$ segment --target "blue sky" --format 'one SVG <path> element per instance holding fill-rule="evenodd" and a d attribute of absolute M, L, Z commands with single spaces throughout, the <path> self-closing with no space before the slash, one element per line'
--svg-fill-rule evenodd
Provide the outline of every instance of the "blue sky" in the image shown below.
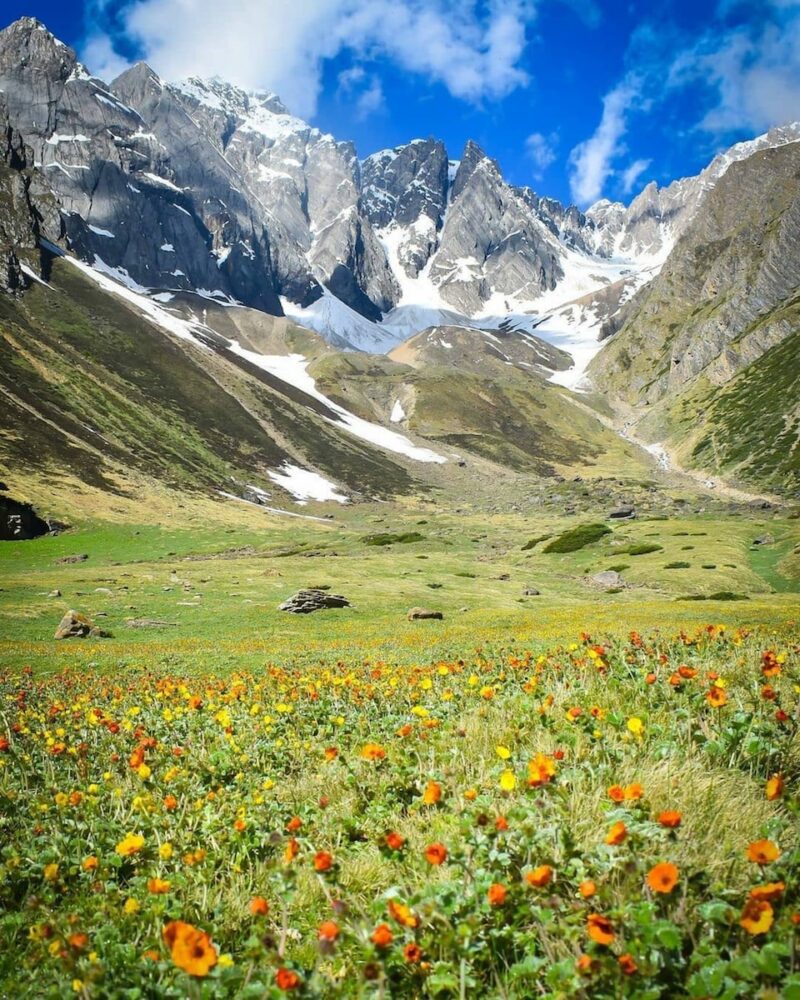
<path fill-rule="evenodd" d="M 601 196 L 628 200 L 651 178 L 661 183 L 699 171 L 717 150 L 786 121 L 800 119 L 800 0 L 308 0 L 5 0 L 3 11 L 8 22 L 21 15 L 36 15 L 59 37 L 73 46 L 92 71 L 109 79 L 135 58 L 144 58 L 167 79 L 215 73 L 248 87 L 275 89 L 294 111 L 335 136 L 354 140 L 361 156 L 421 136 L 440 136 L 455 159 L 470 137 L 497 159 L 509 180 L 584 207 Z"/>

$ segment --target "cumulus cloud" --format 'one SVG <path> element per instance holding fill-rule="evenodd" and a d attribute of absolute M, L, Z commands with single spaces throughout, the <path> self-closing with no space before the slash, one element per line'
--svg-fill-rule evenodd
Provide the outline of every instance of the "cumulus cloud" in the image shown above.
<path fill-rule="evenodd" d="M 624 137 L 627 131 L 629 114 L 641 96 L 641 80 L 636 76 L 627 77 L 603 98 L 603 111 L 599 125 L 591 137 L 574 147 L 570 154 L 570 185 L 572 196 L 579 205 L 589 205 L 600 197 L 607 181 L 614 171 L 614 161 L 625 153 Z"/>
<path fill-rule="evenodd" d="M 403 69 L 445 86 L 453 96 L 472 103 L 501 98 L 529 81 L 522 63 L 527 30 L 537 14 L 534 0 L 300 0 L 140 0 L 128 3 L 109 20 L 101 2 L 94 7 L 94 25 L 82 53 L 93 72 L 110 75 L 119 71 L 119 50 L 132 43 L 146 60 L 167 80 L 197 74 L 208 76 L 216 74 L 251 89 L 264 88 L 276 91 L 296 114 L 313 116 L 320 91 L 324 62 L 345 50 L 364 58 L 387 58 Z M 372 84 L 364 96 L 366 109 L 381 105 L 379 86 Z"/>
<path fill-rule="evenodd" d="M 337 78 L 339 86 L 339 95 L 347 103 L 351 105 L 358 119 L 365 119 L 374 113 L 383 109 L 385 103 L 382 85 L 380 80 L 377 76 L 368 74 L 364 67 L 356 65 L 340 72 Z"/>
<path fill-rule="evenodd" d="M 532 134 L 526 139 L 525 146 L 526 153 L 533 164 L 533 176 L 538 179 L 542 176 L 544 172 L 556 159 L 556 148 L 558 137 L 554 134 L 547 136 L 537 132 Z"/>

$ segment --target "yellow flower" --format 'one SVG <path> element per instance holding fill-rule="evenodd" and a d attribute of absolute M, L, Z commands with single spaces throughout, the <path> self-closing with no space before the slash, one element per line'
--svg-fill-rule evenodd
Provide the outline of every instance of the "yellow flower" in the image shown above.
<path fill-rule="evenodd" d="M 627 722 L 627 728 L 630 733 L 637 737 L 641 736 L 644 730 L 644 725 L 641 719 L 637 717 L 631 717 Z"/>
<path fill-rule="evenodd" d="M 128 915 L 134 915 L 140 910 L 140 903 L 135 898 L 128 898 L 124 904 L 123 907 L 124 912 Z"/>
<path fill-rule="evenodd" d="M 499 745 L 495 748 L 498 756 L 503 760 L 508 760 L 511 756 L 511 752 L 509 748 L 503 745 Z"/>
<path fill-rule="evenodd" d="M 509 769 L 505 769 L 501 775 L 499 783 L 502 790 L 506 792 L 512 792 L 516 787 L 517 781 L 514 772 Z"/>
<path fill-rule="evenodd" d="M 167 842 L 160 845 L 158 852 L 161 859 L 166 861 L 170 860 L 173 855 L 173 844 Z"/>
<path fill-rule="evenodd" d="M 231 956 L 227 954 L 219 955 L 218 964 L 219 966 L 224 968 L 227 967 L 231 967 L 234 965 L 234 961 Z"/>
<path fill-rule="evenodd" d="M 140 779 L 145 780 L 151 776 L 152 772 L 150 767 L 147 764 L 143 763 L 137 768 L 137 774 Z"/>
<path fill-rule="evenodd" d="M 44 879 L 49 882 L 54 882 L 58 878 L 59 866 L 55 863 L 49 863 L 44 868 Z"/>
<path fill-rule="evenodd" d="M 145 838 L 138 834 L 128 834 L 124 839 L 117 844 L 115 850 L 120 856 L 127 857 L 137 854 L 142 848 L 145 842 Z"/>

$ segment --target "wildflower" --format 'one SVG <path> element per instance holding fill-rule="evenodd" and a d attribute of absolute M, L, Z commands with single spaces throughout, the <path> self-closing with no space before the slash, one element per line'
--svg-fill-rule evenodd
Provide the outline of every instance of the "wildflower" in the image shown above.
<path fill-rule="evenodd" d="M 706 695 L 706 699 L 711 707 L 716 708 L 722 708 L 727 702 L 727 694 L 721 687 L 714 685 L 709 690 Z"/>
<path fill-rule="evenodd" d="M 131 897 L 126 900 L 123 906 L 123 910 L 126 915 L 135 915 L 141 908 L 139 901 Z"/>
<path fill-rule="evenodd" d="M 625 796 L 624 790 L 622 786 L 616 784 L 609 787 L 608 794 L 613 801 L 618 803 L 623 801 Z"/>
<path fill-rule="evenodd" d="M 255 896 L 250 900 L 249 907 L 250 913 L 254 916 L 266 916 L 269 912 L 269 902 L 262 896 Z"/>
<path fill-rule="evenodd" d="M 644 791 L 643 786 L 638 783 L 633 783 L 626 786 L 624 790 L 624 797 L 626 801 L 634 801 L 642 798 Z"/>
<path fill-rule="evenodd" d="M 330 870 L 333 866 L 333 855 L 326 851 L 318 851 L 315 855 L 313 861 L 315 871 L 322 873 Z"/>
<path fill-rule="evenodd" d="M 339 753 L 338 747 L 331 746 L 326 748 L 324 752 L 324 756 L 325 760 L 329 762 L 334 760 L 338 757 Z"/>
<path fill-rule="evenodd" d="M 618 957 L 618 962 L 622 972 L 626 975 L 633 975 L 638 971 L 638 967 L 634 959 L 628 952 Z"/>
<path fill-rule="evenodd" d="M 87 872 L 95 871 L 98 867 L 99 863 L 96 856 L 92 855 L 85 858 L 81 865 L 82 869 Z"/>
<path fill-rule="evenodd" d="M 299 843 L 296 838 L 293 837 L 289 839 L 284 850 L 284 863 L 289 864 L 296 858 L 299 851 Z"/>
<path fill-rule="evenodd" d="M 446 861 L 448 853 L 446 847 L 442 844 L 437 842 L 429 845 L 425 850 L 425 857 L 429 864 L 434 865 L 440 865 Z"/>
<path fill-rule="evenodd" d="M 297 832 L 302 826 L 302 821 L 299 816 L 294 816 L 289 821 L 286 826 L 286 830 L 291 833 Z"/>
<path fill-rule="evenodd" d="M 169 949 L 173 963 L 185 972 L 197 977 L 205 977 L 217 963 L 218 957 L 217 952 L 208 934 L 183 921 L 173 920 L 166 925 L 163 932 L 163 937 Z"/>
<path fill-rule="evenodd" d="M 505 831 L 509 829 L 509 825 L 507 820 L 503 815 L 498 815 L 495 820 L 495 829 L 499 832 Z"/>
<path fill-rule="evenodd" d="M 411 964 L 416 964 L 420 962 L 422 958 L 422 949 L 415 942 L 411 942 L 406 944 L 403 950 L 404 959 Z"/>
<path fill-rule="evenodd" d="M 505 903 L 507 895 L 507 888 L 500 883 L 493 883 L 489 888 L 487 892 L 487 897 L 489 904 L 493 907 L 497 907 L 501 906 Z"/>
<path fill-rule="evenodd" d="M 45 881 L 54 882 L 58 879 L 59 867 L 57 863 L 51 863 L 44 866 L 43 875 Z"/>
<path fill-rule="evenodd" d="M 677 811 L 666 810 L 658 814 L 658 823 L 663 827 L 670 829 L 674 829 L 680 826 L 682 819 L 681 813 Z"/>
<path fill-rule="evenodd" d="M 767 839 L 762 839 L 751 843 L 748 847 L 747 852 L 748 861 L 749 860 L 760 865 L 765 865 L 775 861 L 780 855 L 780 850 L 773 842 Z"/>
<path fill-rule="evenodd" d="M 115 849 L 118 854 L 123 857 L 130 857 L 140 852 L 143 847 L 145 842 L 145 838 L 138 834 L 131 834 L 126 835 L 117 845 Z"/>
<path fill-rule="evenodd" d="M 644 724 L 640 718 L 632 717 L 627 722 L 627 729 L 632 735 L 638 738 L 642 736 L 644 729 Z"/>
<path fill-rule="evenodd" d="M 591 880 L 583 880 L 579 886 L 579 892 L 583 898 L 590 898 L 596 894 L 597 888 L 596 883 Z"/>
<path fill-rule="evenodd" d="M 165 842 L 159 846 L 158 852 L 161 860 L 167 861 L 172 858 L 174 850 L 173 845 L 169 842 Z"/>
<path fill-rule="evenodd" d="M 376 743 L 368 743 L 362 748 L 361 757 L 366 760 L 373 761 L 383 760 L 386 756 L 386 750 L 380 745 Z"/>
<path fill-rule="evenodd" d="M 326 920 L 319 926 L 317 934 L 318 940 L 324 944 L 331 945 L 336 941 L 340 933 L 340 928 L 333 920 Z"/>
<path fill-rule="evenodd" d="M 465 791 L 464 794 L 464 798 L 468 801 L 474 801 L 477 797 L 478 793 L 476 789 L 472 788 Z"/>
<path fill-rule="evenodd" d="M 171 887 L 171 882 L 154 877 L 149 879 L 147 884 L 148 890 L 151 894 L 164 894 L 169 892 Z"/>
<path fill-rule="evenodd" d="M 82 951 L 87 947 L 89 939 L 87 934 L 81 932 L 77 933 L 74 933 L 68 937 L 68 944 L 74 949 L 78 951 Z"/>
<path fill-rule="evenodd" d="M 537 753 L 535 758 L 529 762 L 528 771 L 528 784 L 532 787 L 537 787 L 548 783 L 556 773 L 556 767 L 554 761 L 541 753 Z"/>
<path fill-rule="evenodd" d="M 594 913 L 588 916 L 587 921 L 587 932 L 591 940 L 600 945 L 609 945 L 613 942 L 615 935 L 611 921 L 607 917 Z"/>
<path fill-rule="evenodd" d="M 770 903 L 765 900 L 749 898 L 743 909 L 739 924 L 748 934 L 755 936 L 767 933 L 773 924 L 774 912 Z"/>
<path fill-rule="evenodd" d="M 515 790 L 517 782 L 516 776 L 513 771 L 509 769 L 505 769 L 500 776 L 499 784 L 502 791 L 507 792 L 511 792 Z"/>
<path fill-rule="evenodd" d="M 167 811 L 173 811 L 177 808 L 178 802 L 177 798 L 173 794 L 168 794 L 164 799 L 163 803 L 164 807 Z"/>
<path fill-rule="evenodd" d="M 386 836 L 385 840 L 388 847 L 392 850 L 398 851 L 402 849 L 407 839 L 395 831 L 391 831 Z"/>
<path fill-rule="evenodd" d="M 612 846 L 618 846 L 622 844 L 627 837 L 627 828 L 624 822 L 618 821 L 613 823 L 608 832 L 605 839 L 605 844 Z"/>
<path fill-rule="evenodd" d="M 768 801 L 774 801 L 778 799 L 782 796 L 784 788 L 784 781 L 781 775 L 776 774 L 769 778 L 766 784 L 766 797 Z"/>
<path fill-rule="evenodd" d="M 749 898 L 769 902 L 776 901 L 785 890 L 785 882 L 775 882 L 755 887 L 749 891 Z"/>
<path fill-rule="evenodd" d="M 423 804 L 428 805 L 434 805 L 439 803 L 442 797 L 442 790 L 441 786 L 438 782 L 431 780 L 427 784 L 422 797 Z"/>
<path fill-rule="evenodd" d="M 576 969 L 579 974 L 584 976 L 589 975 L 593 972 L 596 965 L 595 960 L 590 956 L 586 954 L 582 954 L 576 961 Z"/>
<path fill-rule="evenodd" d="M 497 745 L 495 749 L 498 756 L 503 760 L 508 760 L 511 756 L 511 752 L 509 748 L 503 745 Z"/>
<path fill-rule="evenodd" d="M 551 866 L 547 865 L 542 865 L 530 871 L 524 876 L 529 885 L 539 888 L 547 886 L 553 878 L 553 870 Z"/>
<path fill-rule="evenodd" d="M 652 891 L 663 894 L 670 893 L 675 887 L 678 881 L 679 873 L 677 866 L 669 862 L 664 862 L 655 865 L 648 874 L 647 879 L 647 884 Z"/>
<path fill-rule="evenodd" d="M 285 992 L 291 991 L 299 988 L 301 984 L 301 980 L 298 974 L 292 970 L 282 967 L 276 970 L 275 975 L 275 981 L 278 988 Z"/>
<path fill-rule="evenodd" d="M 391 944 L 394 937 L 390 927 L 385 923 L 381 923 L 376 927 L 371 936 L 371 940 L 376 947 L 380 949 L 387 949 Z"/>
<path fill-rule="evenodd" d="M 395 900 L 388 900 L 387 908 L 391 917 L 404 926 L 412 929 L 417 927 L 419 923 L 418 917 L 414 913 L 406 904 Z"/>

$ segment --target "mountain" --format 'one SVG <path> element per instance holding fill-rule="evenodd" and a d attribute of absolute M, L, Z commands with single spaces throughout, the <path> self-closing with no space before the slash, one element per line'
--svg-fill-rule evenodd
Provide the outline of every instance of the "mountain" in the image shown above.
<path fill-rule="evenodd" d="M 751 155 L 731 163 L 708 192 L 657 276 L 621 310 L 615 324 L 619 328 L 589 366 L 589 375 L 606 393 L 633 408 L 631 419 L 644 439 L 662 441 L 675 448 L 685 464 L 776 486 L 800 485 L 800 404 L 796 393 L 800 355 L 800 141 L 770 146 L 758 143 Z"/>
<path fill-rule="evenodd" d="M 797 137 L 797 126 L 776 131 L 719 157 L 701 174 L 660 189 L 651 184 L 627 207 L 602 201 L 585 213 L 506 182 L 497 163 L 472 141 L 454 161 L 440 140 L 418 139 L 359 161 L 352 143 L 338 141 L 290 114 L 274 93 L 248 93 L 219 79 L 167 83 L 141 62 L 108 84 L 93 77 L 71 51 L 34 18 L 22 18 L 0 33 L 0 81 L 11 123 L 22 134 L 61 205 L 69 244 L 82 259 L 134 287 L 155 293 L 195 291 L 211 300 L 235 302 L 275 315 L 289 314 L 342 348 L 383 351 L 432 325 L 453 325 L 497 329 L 509 316 L 579 357 L 569 382 L 578 381 L 616 296 L 621 303 L 654 274 L 704 198 L 732 162 Z"/>

